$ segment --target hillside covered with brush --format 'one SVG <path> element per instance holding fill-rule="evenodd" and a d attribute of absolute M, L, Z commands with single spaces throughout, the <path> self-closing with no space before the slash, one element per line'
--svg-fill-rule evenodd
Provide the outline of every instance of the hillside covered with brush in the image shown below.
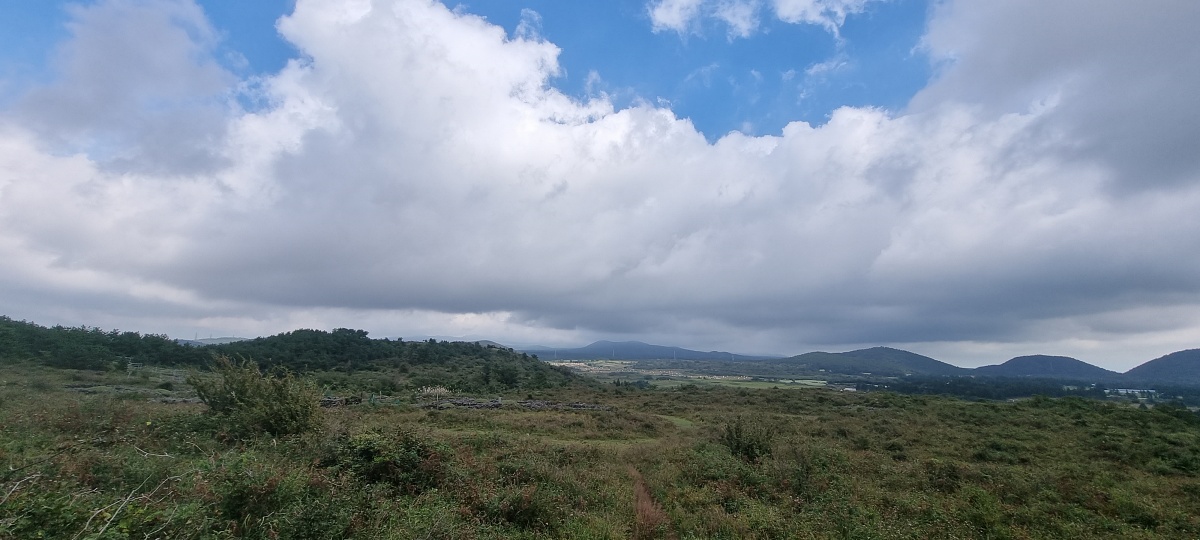
<path fill-rule="evenodd" d="M 181 344 L 165 336 L 85 327 L 48 327 L 0 316 L 0 360 L 29 361 L 59 368 L 94 370 L 124 370 L 130 363 L 183 368 L 205 368 L 219 355 L 251 360 L 268 369 L 283 369 L 302 374 L 311 374 L 324 387 L 333 390 L 354 388 L 382 392 L 436 385 L 469 392 L 494 392 L 517 389 L 538 389 L 564 385 L 580 379 L 566 370 L 549 365 L 528 354 L 515 352 L 510 349 L 468 342 L 412 341 L 369 338 L 367 331 L 346 329 L 328 331 L 304 329 L 256 339 L 198 347 Z"/>

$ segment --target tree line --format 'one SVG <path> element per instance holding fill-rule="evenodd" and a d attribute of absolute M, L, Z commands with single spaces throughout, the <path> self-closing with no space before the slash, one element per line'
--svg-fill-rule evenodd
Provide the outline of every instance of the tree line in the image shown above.
<path fill-rule="evenodd" d="M 154 365 L 199 368 L 208 367 L 217 356 L 251 359 L 265 369 L 284 369 L 292 372 L 312 374 L 327 386 L 364 387 L 381 391 L 395 390 L 402 386 L 440 385 L 467 392 L 501 391 L 522 388 L 536 389 L 564 385 L 577 378 L 568 371 L 540 362 L 536 356 L 492 345 L 434 340 L 373 339 L 363 330 L 341 328 L 330 331 L 302 329 L 270 336 L 224 344 L 197 346 L 181 344 L 168 336 L 90 327 L 43 326 L 0 316 L 0 361 L 31 361 L 61 368 L 95 370 L 124 369 L 130 362 Z M 388 376 L 371 376 L 386 371 Z"/>

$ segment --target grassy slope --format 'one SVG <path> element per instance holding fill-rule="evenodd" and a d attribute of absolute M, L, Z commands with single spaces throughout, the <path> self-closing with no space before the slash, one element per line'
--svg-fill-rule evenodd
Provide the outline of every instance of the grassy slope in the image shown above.
<path fill-rule="evenodd" d="M 978 403 L 936 397 L 840 393 L 824 390 L 741 390 L 710 388 L 657 391 L 576 388 L 540 391 L 534 398 L 611 404 L 613 411 L 530 411 L 510 405 L 498 410 L 428 410 L 410 406 L 360 406 L 323 410 L 322 429 L 299 436 L 233 439 L 194 405 L 147 402 L 144 397 L 163 391 L 166 374 L 129 377 L 122 373 L 57 370 L 26 364 L 0 365 L 0 457 L 7 469 L 0 483 L 0 538 L 66 537 L 273 538 L 650 538 L 1031 538 L 1180 538 L 1200 535 L 1200 428 L 1186 412 L 1150 411 L 1076 399 Z M 723 430 L 739 415 L 750 423 L 745 439 L 765 440 L 771 454 L 754 461 L 742 460 L 721 443 Z M 84 394 L 63 388 L 68 385 L 126 389 L 117 393 Z"/>

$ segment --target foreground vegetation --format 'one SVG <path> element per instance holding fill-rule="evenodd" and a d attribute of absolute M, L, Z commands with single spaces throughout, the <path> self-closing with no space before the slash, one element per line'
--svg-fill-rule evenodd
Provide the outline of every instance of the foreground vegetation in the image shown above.
<path fill-rule="evenodd" d="M 9 358 L 0 367 L 0 538 L 1064 538 L 1179 538 L 1200 536 L 1200 426 L 1194 413 L 1167 405 L 1148 410 L 1077 398 L 1038 398 L 1014 402 L 972 402 L 933 396 L 839 392 L 826 389 L 743 389 L 685 386 L 669 389 L 576 385 L 520 388 L 479 398 L 502 397 L 490 410 L 431 405 L 411 391 L 403 399 L 321 409 L 315 406 L 316 376 L 264 376 L 245 363 L 218 364 L 219 373 L 190 375 L 209 405 L 185 400 L 196 394 L 171 371 L 71 370 Z M 577 410 L 553 405 L 573 401 L 595 405 Z"/>

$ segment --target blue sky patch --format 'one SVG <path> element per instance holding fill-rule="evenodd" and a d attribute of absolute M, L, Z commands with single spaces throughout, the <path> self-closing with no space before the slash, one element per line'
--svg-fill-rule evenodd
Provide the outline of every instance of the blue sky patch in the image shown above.
<path fill-rule="evenodd" d="M 758 11 L 759 26 L 747 37 L 732 36 L 726 23 L 713 19 L 700 19 L 692 32 L 654 31 L 647 4 L 641 0 L 585 2 L 474 0 L 449 7 L 484 17 L 513 35 L 531 29 L 560 48 L 561 75 L 550 83 L 572 97 L 584 99 L 604 92 L 619 109 L 641 101 L 668 106 L 680 117 L 689 119 L 710 141 L 734 130 L 753 135 L 776 134 L 793 120 L 823 125 L 833 110 L 843 106 L 874 106 L 897 112 L 927 83 L 931 72 L 927 58 L 917 48 L 929 8 L 925 0 L 899 0 L 869 4 L 864 12 L 849 15 L 837 35 L 821 25 L 788 23 L 779 20 L 764 6 Z M 221 38 L 216 56 L 229 71 L 244 76 L 275 73 L 300 53 L 275 30 L 275 20 L 293 10 L 295 0 L 258 0 L 251 2 L 198 1 Z M 57 43 L 67 36 L 68 1 L 23 2 L 0 18 L 0 75 L 6 81 L 44 81 Z M 11 98 L 21 90 L 9 82 L 0 86 L 0 96 Z"/>

